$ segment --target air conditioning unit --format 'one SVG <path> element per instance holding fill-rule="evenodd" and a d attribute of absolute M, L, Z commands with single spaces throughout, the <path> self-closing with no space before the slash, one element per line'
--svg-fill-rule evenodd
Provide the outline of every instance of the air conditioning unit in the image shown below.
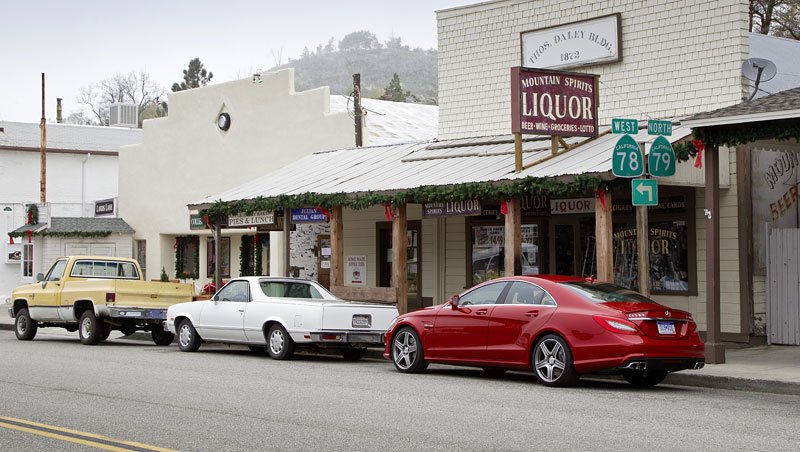
<path fill-rule="evenodd" d="M 109 107 L 110 118 L 109 122 L 109 126 L 136 128 L 138 127 L 138 105 L 131 103 L 112 103 Z"/>

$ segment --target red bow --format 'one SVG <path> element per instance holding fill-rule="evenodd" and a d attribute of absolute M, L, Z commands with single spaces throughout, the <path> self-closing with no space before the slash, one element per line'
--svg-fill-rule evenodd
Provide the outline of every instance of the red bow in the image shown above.
<path fill-rule="evenodd" d="M 28 218 L 27 223 L 28 225 L 32 224 L 32 211 L 28 211 Z"/>
<path fill-rule="evenodd" d="M 596 189 L 595 192 L 595 198 L 599 198 L 602 209 L 604 210 L 606 209 L 605 194 L 605 190 L 600 189 Z"/>
<path fill-rule="evenodd" d="M 387 221 L 391 221 L 396 218 L 396 215 L 391 204 L 387 203 L 388 204 L 384 204 L 385 212 L 385 216 Z"/>
<path fill-rule="evenodd" d="M 329 210 L 323 207 L 318 206 L 318 207 L 315 208 L 317 212 L 321 213 L 329 220 L 330 218 L 330 214 Z"/>
<path fill-rule="evenodd" d="M 177 250 L 179 246 L 179 238 L 176 237 L 175 242 L 172 249 Z"/>
<path fill-rule="evenodd" d="M 12 245 L 14 244 L 14 240 L 12 236 L 9 236 L 9 244 Z"/>
<path fill-rule="evenodd" d="M 701 140 L 693 140 L 692 142 L 693 146 L 697 149 L 697 154 L 696 159 L 694 165 L 695 168 L 702 168 L 702 155 L 705 145 Z"/>
<path fill-rule="evenodd" d="M 508 213 L 508 208 L 507 201 L 503 200 L 505 201 L 502 201 L 500 207 L 500 211 L 503 215 L 507 215 Z"/>
<path fill-rule="evenodd" d="M 31 243 L 32 233 L 32 231 L 31 230 L 27 230 L 26 233 L 27 233 L 28 243 Z"/>

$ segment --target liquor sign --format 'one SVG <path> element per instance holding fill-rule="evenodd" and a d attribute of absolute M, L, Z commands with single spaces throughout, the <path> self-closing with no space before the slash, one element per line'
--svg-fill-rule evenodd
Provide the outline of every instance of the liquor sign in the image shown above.
<path fill-rule="evenodd" d="M 264 225 L 271 225 L 275 223 L 275 214 L 271 211 L 259 211 L 246 215 L 230 215 L 228 219 L 228 227 L 234 228 L 235 227 L 246 227 Z"/>
<path fill-rule="evenodd" d="M 597 116 L 598 96 L 598 80 L 596 75 L 554 71 L 549 70 L 515 67 L 511 69 L 512 121 L 512 132 L 567 137 L 571 136 L 594 137 L 598 136 L 598 120 Z"/>
<path fill-rule="evenodd" d="M 314 208 L 301 208 L 299 209 L 291 209 L 291 221 L 297 223 L 302 223 L 325 222 L 328 220 L 324 213 L 318 209 Z"/>
<path fill-rule="evenodd" d="M 561 214 L 568 214 L 591 213 L 595 211 L 595 198 L 575 198 L 571 199 L 551 199 L 551 208 L 550 213 L 554 215 Z"/>
<path fill-rule="evenodd" d="M 651 145 L 648 158 L 648 170 L 651 175 L 655 177 L 667 177 L 674 176 L 676 171 L 675 154 L 671 144 L 667 139 L 662 136 L 658 136 Z"/>
<path fill-rule="evenodd" d="M 95 216 L 109 216 L 115 214 L 115 199 L 110 199 L 95 201 Z"/>
<path fill-rule="evenodd" d="M 479 200 L 469 200 L 465 201 L 456 201 L 448 202 L 426 203 L 423 204 L 423 217 L 467 216 L 481 215 L 481 204 Z"/>
<path fill-rule="evenodd" d="M 582 21 L 536 30 L 521 33 L 522 65 L 530 67 L 545 68 L 564 68 L 591 65 L 621 61 L 622 57 L 621 36 L 621 26 L 620 13 L 610 15 Z"/>

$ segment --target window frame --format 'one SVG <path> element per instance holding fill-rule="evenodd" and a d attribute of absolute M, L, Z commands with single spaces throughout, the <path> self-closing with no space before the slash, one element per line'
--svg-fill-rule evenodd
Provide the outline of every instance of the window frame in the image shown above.
<path fill-rule="evenodd" d="M 74 261 L 71 269 L 70 270 L 70 277 L 78 278 L 97 279 L 109 279 L 132 280 L 140 280 L 141 278 L 137 266 L 133 263 L 128 261 L 124 261 L 101 259 L 79 259 Z M 111 276 L 83 275 L 76 275 L 75 271 L 79 264 L 85 262 L 92 262 L 92 272 L 94 272 L 94 264 L 98 262 L 111 263 L 116 263 L 119 270 L 119 264 L 128 264 L 132 265 L 135 275 L 131 277 Z"/>
<path fill-rule="evenodd" d="M 230 281 L 226 284 L 218 291 L 216 293 L 212 299 L 212 301 L 219 302 L 243 302 L 245 303 L 253 301 L 252 294 L 250 285 L 250 281 L 241 279 L 236 279 Z M 246 301 L 222 300 L 219 297 L 222 292 L 234 284 L 238 284 L 240 283 L 244 283 L 247 289 Z"/>
<path fill-rule="evenodd" d="M 482 284 L 471 289 L 459 296 L 459 300 L 458 307 L 479 306 L 495 306 L 503 303 L 497 303 L 501 298 L 504 300 L 511 285 L 510 283 L 511 281 L 504 280 L 502 281 L 497 281 L 487 282 L 486 284 Z M 496 285 L 503 285 L 503 287 L 495 299 L 494 303 L 475 304 L 463 305 L 463 298 L 468 295 L 480 290 L 488 288 L 489 286 L 493 286 Z"/>
<path fill-rule="evenodd" d="M 535 283 L 528 281 L 516 280 L 512 280 L 509 286 L 502 303 L 497 304 L 499 305 L 514 306 L 540 306 L 557 307 L 558 303 L 553 295 L 543 287 Z M 541 303 L 531 304 L 527 304 L 521 303 L 517 304 L 507 303 L 508 299 L 508 296 L 511 292 L 513 285 L 518 283 L 521 284 L 527 284 L 539 289 L 543 291 L 546 294 L 542 298 L 543 301 L 546 296 L 553 300 L 553 304 L 545 304 Z"/>

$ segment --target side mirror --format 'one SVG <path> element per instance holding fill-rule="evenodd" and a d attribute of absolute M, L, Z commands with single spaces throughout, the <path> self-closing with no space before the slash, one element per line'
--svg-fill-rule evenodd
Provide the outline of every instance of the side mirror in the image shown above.
<path fill-rule="evenodd" d="M 44 274 L 42 273 L 38 273 L 36 276 L 36 282 L 42 282 L 44 279 Z"/>
<path fill-rule="evenodd" d="M 450 304 L 452 309 L 457 309 L 459 304 L 460 299 L 459 295 L 454 295 L 450 298 L 449 303 Z"/>

